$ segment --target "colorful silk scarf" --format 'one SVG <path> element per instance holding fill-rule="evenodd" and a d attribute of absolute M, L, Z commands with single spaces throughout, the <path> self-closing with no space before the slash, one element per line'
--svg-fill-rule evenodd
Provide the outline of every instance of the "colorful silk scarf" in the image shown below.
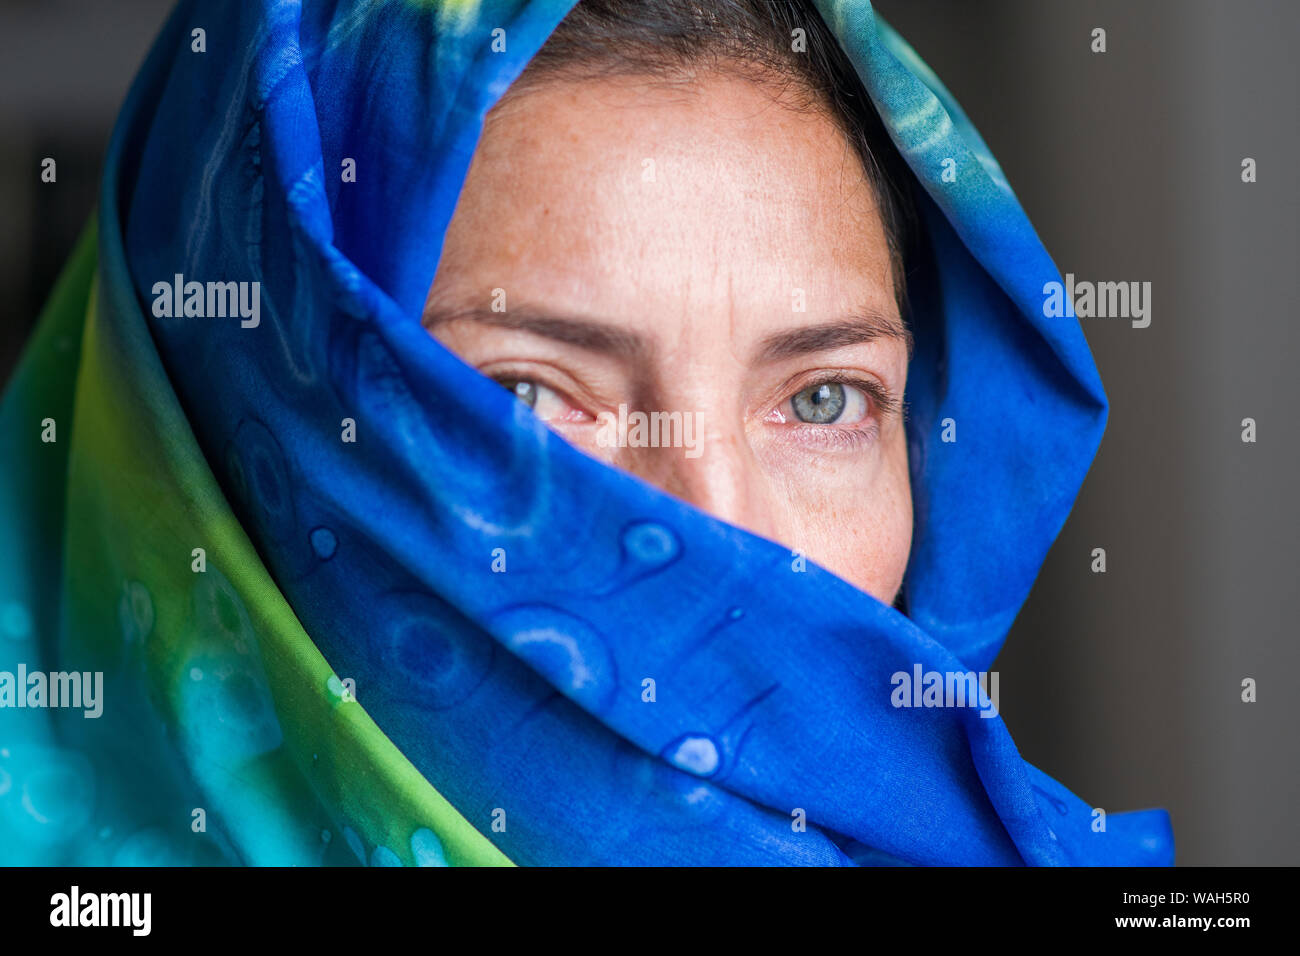
<path fill-rule="evenodd" d="M 1065 518 L 1102 436 L 1107 401 L 1077 320 L 1043 317 L 1043 284 L 1060 278 L 983 142 L 938 80 L 862 0 L 822 0 L 820 12 L 849 55 L 913 176 L 928 253 L 910 281 L 917 349 L 909 375 L 909 448 L 916 517 L 902 612 L 812 565 L 794 574 L 789 549 L 736 529 L 573 449 L 425 332 L 419 314 L 484 116 L 572 5 L 512 0 L 262 0 L 179 4 L 130 93 L 111 144 L 97 217 L 63 274 L 0 408 L 0 671 L 15 675 L 0 715 L 0 862 L 61 864 L 1170 864 L 1174 849 L 1163 810 L 1105 815 L 1021 759 L 1001 718 L 972 707 L 895 707 L 892 674 L 987 672 Z M 259 308 L 205 319 L 185 315 L 189 282 L 257 283 Z M 50 705 L 56 674 L 102 675 L 101 714 Z M 959 440 L 940 440 L 949 418 Z"/>

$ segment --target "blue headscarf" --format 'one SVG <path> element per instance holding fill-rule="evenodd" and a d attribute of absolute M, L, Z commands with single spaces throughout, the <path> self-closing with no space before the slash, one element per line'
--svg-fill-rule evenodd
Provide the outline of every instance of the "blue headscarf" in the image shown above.
<path fill-rule="evenodd" d="M 1169 864 L 1173 845 L 1165 812 L 1110 813 L 1099 830 L 1093 807 L 1021 759 L 1001 718 L 972 707 L 896 708 L 894 674 L 987 672 L 1086 474 L 1104 429 L 1107 401 L 1077 320 L 1043 317 L 1043 283 L 1060 278 L 982 140 L 936 78 L 863 0 L 819 0 L 819 10 L 853 62 L 911 174 L 928 252 L 910 284 L 917 349 L 908 376 L 908 447 L 916 518 L 903 613 L 815 566 L 793 574 L 790 549 L 735 528 L 568 446 L 508 393 L 455 357 L 421 327 L 420 314 L 485 116 L 572 6 L 560 0 L 352 0 L 213 4 L 186 0 L 170 20 L 132 94 L 115 139 L 102 247 L 124 257 L 134 294 L 195 438 L 281 593 L 336 674 L 354 679 L 359 705 L 450 804 L 517 864 Z M 260 324 L 154 316 L 155 283 L 188 279 L 260 282 Z M 275 721 L 226 710 L 236 731 Z M 350 835 L 363 862 L 393 856 Z M 245 859 L 259 859 L 253 837 L 233 838 Z M 233 812 L 223 826 L 252 828 Z M 257 732 L 237 737 L 255 751 Z"/>

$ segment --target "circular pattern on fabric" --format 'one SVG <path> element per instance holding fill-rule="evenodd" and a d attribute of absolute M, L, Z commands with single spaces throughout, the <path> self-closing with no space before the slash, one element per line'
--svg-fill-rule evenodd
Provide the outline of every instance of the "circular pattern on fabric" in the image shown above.
<path fill-rule="evenodd" d="M 89 821 L 95 800 L 95 775 L 91 764 L 83 754 L 72 750 L 38 747 L 24 753 L 26 769 L 15 767 L 4 790 L 10 791 L 5 805 L 8 815 L 16 818 L 23 830 L 40 842 L 65 840 Z"/>
<path fill-rule="evenodd" d="M 649 520 L 638 520 L 625 525 L 619 534 L 621 561 L 616 573 L 592 592 L 596 596 L 610 595 L 624 589 L 638 580 L 665 569 L 679 559 L 683 552 L 682 541 L 674 530 L 661 522 Z"/>
<path fill-rule="evenodd" d="M 647 521 L 638 521 L 627 526 L 622 532 L 621 541 L 625 555 L 630 561 L 644 566 L 647 570 L 663 567 L 675 560 L 681 553 L 681 544 L 675 532 L 667 526 L 657 522 Z"/>
<path fill-rule="evenodd" d="M 180 685 L 180 707 L 185 735 L 202 759 L 217 764 L 252 758 L 278 748 L 282 740 L 282 733 L 265 681 L 259 670 L 230 655 L 223 657 L 204 657 L 192 659 L 186 668 L 186 678 Z"/>
<path fill-rule="evenodd" d="M 417 867 L 445 867 L 450 865 L 446 857 L 444 848 L 440 840 L 434 832 L 427 828 L 419 828 L 413 834 L 410 841 L 410 847 Z"/>
<path fill-rule="evenodd" d="M 604 712 L 612 703 L 616 692 L 617 678 L 615 663 L 605 641 L 592 625 L 567 611 L 549 605 L 532 604 L 507 609 L 492 617 L 489 627 L 509 649 L 545 677 L 557 689 L 593 713 Z"/>
<path fill-rule="evenodd" d="M 347 702 L 348 692 L 346 687 L 338 676 L 332 674 L 327 678 L 326 685 L 326 690 L 330 698 L 332 704 L 336 705 L 340 703 Z"/>
<path fill-rule="evenodd" d="M 293 494 L 287 463 L 282 447 L 267 427 L 257 420 L 245 419 L 237 427 L 228 456 L 228 466 L 236 492 L 244 505 L 256 516 L 259 526 L 273 540 L 283 542 L 291 538 L 297 523 Z"/>
<path fill-rule="evenodd" d="M 386 669 L 401 676 L 403 685 L 396 689 L 398 696 L 418 703 L 421 708 L 435 711 L 448 709 L 465 701 L 483 684 L 493 666 L 495 647 L 491 639 L 470 625 L 439 600 L 424 594 L 397 594 L 384 599 L 384 612 L 380 617 L 389 627 L 380 647 Z"/>
<path fill-rule="evenodd" d="M 383 846 L 377 846 L 371 855 L 370 866 L 375 867 L 400 867 L 403 865 L 396 853 L 387 847 Z"/>
<path fill-rule="evenodd" d="M 196 624 L 201 638 L 207 642 L 210 648 L 232 651 L 240 655 L 248 654 L 255 648 L 256 638 L 250 619 L 240 596 L 228 579 L 215 567 L 210 564 L 205 572 L 197 575 L 192 594 L 192 605 Z"/>
<path fill-rule="evenodd" d="M 708 777 L 717 773 L 721 762 L 721 751 L 716 741 L 709 734 L 683 735 L 667 746 L 662 754 L 663 758 L 680 769 L 700 777 Z"/>
<path fill-rule="evenodd" d="M 233 760 L 248 759 L 277 748 L 283 738 L 263 668 L 257 654 L 257 642 L 246 609 L 231 583 L 211 564 L 205 573 L 198 575 L 191 597 L 197 634 L 196 652 L 182 664 L 178 691 L 181 730 L 202 758 L 222 766 Z"/>
<path fill-rule="evenodd" d="M 323 525 L 312 530 L 309 534 L 309 541 L 313 551 L 322 561 L 328 561 L 333 557 L 337 549 L 337 538 L 332 530 Z"/>

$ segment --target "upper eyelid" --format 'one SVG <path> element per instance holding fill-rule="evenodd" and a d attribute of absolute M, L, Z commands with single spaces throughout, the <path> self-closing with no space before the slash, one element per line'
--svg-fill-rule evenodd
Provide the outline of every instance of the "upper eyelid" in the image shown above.
<path fill-rule="evenodd" d="M 849 379 L 841 382 L 858 388 L 867 393 L 881 414 L 890 415 L 899 409 L 899 403 L 884 385 L 867 379 Z"/>

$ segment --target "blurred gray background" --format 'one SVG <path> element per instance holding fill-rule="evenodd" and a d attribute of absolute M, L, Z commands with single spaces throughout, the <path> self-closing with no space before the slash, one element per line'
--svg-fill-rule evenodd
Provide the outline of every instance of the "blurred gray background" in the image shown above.
<path fill-rule="evenodd" d="M 1023 755 L 1093 805 L 1112 811 L 1158 806 L 1170 809 L 1181 865 L 1300 864 L 1300 693 L 1297 467 L 1295 409 L 1300 405 L 1297 279 L 1300 257 L 1295 160 L 1300 154 L 1296 101 L 1300 5 L 1289 0 L 878 0 L 877 7 L 943 79 L 987 141 L 1060 269 L 1081 279 L 1152 282 L 1152 323 L 1142 330 L 1120 321 L 1082 320 L 1113 406 L 1106 438 L 1075 508 L 1000 658 L 1002 711 Z M 61 265 L 95 202 L 97 178 L 111 124 L 132 76 L 171 5 L 168 0 L 3 0 L 0 4 L 0 283 L 0 381 L 4 381 Z M 43 156 L 58 159 L 58 185 L 39 183 Z M 1248 155 L 1258 162 L 1258 183 L 1242 184 L 1239 163 Z M 1258 703 L 1239 701 L 1244 676 L 1258 680 Z M 1091 550 L 1106 548 L 1108 573 L 1091 574 Z M 1258 443 L 1242 444 L 1240 421 L 1257 420 Z M 1094 27 L 1107 29 L 1107 53 L 1089 51 Z"/>

